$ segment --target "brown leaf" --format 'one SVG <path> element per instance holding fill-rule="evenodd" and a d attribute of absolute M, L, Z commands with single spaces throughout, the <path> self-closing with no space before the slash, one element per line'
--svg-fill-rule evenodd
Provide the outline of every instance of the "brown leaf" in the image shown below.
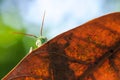
<path fill-rule="evenodd" d="M 25 57 L 10 73 L 3 78 L 3 80 L 120 80 L 120 12 L 116 12 L 116 13 L 109 14 L 93 20 L 88 22 L 85 24 L 59 35 L 53 39 L 49 41 L 41 47 L 35 50 Z"/>

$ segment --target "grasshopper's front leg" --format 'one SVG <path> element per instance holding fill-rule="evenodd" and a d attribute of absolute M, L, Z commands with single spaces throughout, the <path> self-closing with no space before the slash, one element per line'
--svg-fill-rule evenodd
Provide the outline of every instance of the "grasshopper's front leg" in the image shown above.
<path fill-rule="evenodd" d="M 32 52 L 33 48 L 31 46 L 29 52 L 29 53 Z"/>

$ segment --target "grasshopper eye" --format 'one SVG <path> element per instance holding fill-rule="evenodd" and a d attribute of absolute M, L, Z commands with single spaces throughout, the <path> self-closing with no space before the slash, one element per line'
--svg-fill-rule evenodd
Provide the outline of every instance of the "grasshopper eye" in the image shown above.
<path fill-rule="evenodd" d="M 41 39 L 37 39 L 36 44 L 37 47 L 40 47 L 42 44 L 40 40 Z"/>
<path fill-rule="evenodd" d="M 47 42 L 47 38 L 45 37 L 40 39 L 42 44 L 45 44 L 43 43 Z"/>

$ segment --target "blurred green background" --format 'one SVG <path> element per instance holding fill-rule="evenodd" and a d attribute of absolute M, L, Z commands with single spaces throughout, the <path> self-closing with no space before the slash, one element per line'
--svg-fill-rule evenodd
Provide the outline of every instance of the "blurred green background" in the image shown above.
<path fill-rule="evenodd" d="M 44 26 L 44 36 L 47 36 L 49 40 L 50 39 L 56 36 L 61 33 L 84 23 L 92 19 L 102 15 L 117 11 L 120 12 L 120 0 L 75 0 L 65 0 L 67 1 L 59 0 L 60 1 L 54 0 L 0 0 L 0 79 L 4 76 L 28 53 L 30 47 L 35 45 L 35 39 L 31 37 L 13 33 L 16 32 L 20 32 L 33 34 L 37 36 L 39 35 L 40 31 L 40 27 L 44 10 L 46 10 L 46 14 Z"/>

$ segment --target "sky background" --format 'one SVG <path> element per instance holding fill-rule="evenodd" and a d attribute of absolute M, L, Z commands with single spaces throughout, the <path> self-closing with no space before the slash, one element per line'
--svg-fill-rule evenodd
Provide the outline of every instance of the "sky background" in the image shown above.
<path fill-rule="evenodd" d="M 46 11 L 45 21 L 44 24 L 43 35 L 47 37 L 48 39 L 49 40 L 62 33 L 66 31 L 88 22 L 88 21 L 101 16 L 107 14 L 115 12 L 120 12 L 120 0 L 0 0 L 0 79 L 4 76 L 21 60 L 28 52 L 31 46 L 33 46 L 34 47 L 36 39 L 24 35 L 16 34 L 11 33 L 14 32 L 20 32 L 32 34 L 38 36 L 40 35 L 40 28 L 44 11 Z"/>
<path fill-rule="evenodd" d="M 26 27 L 27 33 L 38 35 L 39 35 L 39 31 L 41 24 L 42 20 L 43 12 L 46 11 L 45 21 L 44 26 L 44 30 L 42 31 L 47 32 L 46 36 L 48 36 L 48 38 L 52 38 L 57 35 L 63 32 L 80 25 L 90 20 L 103 15 L 106 14 L 117 11 L 120 11 L 119 6 L 119 0 L 64 0 L 66 1 L 62 0 L 3 0 L 3 2 L 1 6 L 1 9 L 4 21 L 6 24 L 10 25 L 15 28 L 20 29 L 24 27 L 25 29 Z M 12 15 L 12 14 L 12 13 L 16 15 L 16 16 Z M 19 16 L 18 20 L 15 18 L 18 17 Z M 6 15 L 9 15 L 9 17 L 7 16 L 6 18 Z M 13 19 L 13 21 L 11 21 L 9 20 Z M 12 17 L 11 19 L 11 15 L 13 16 Z M 14 20 L 15 19 L 15 22 Z"/>

